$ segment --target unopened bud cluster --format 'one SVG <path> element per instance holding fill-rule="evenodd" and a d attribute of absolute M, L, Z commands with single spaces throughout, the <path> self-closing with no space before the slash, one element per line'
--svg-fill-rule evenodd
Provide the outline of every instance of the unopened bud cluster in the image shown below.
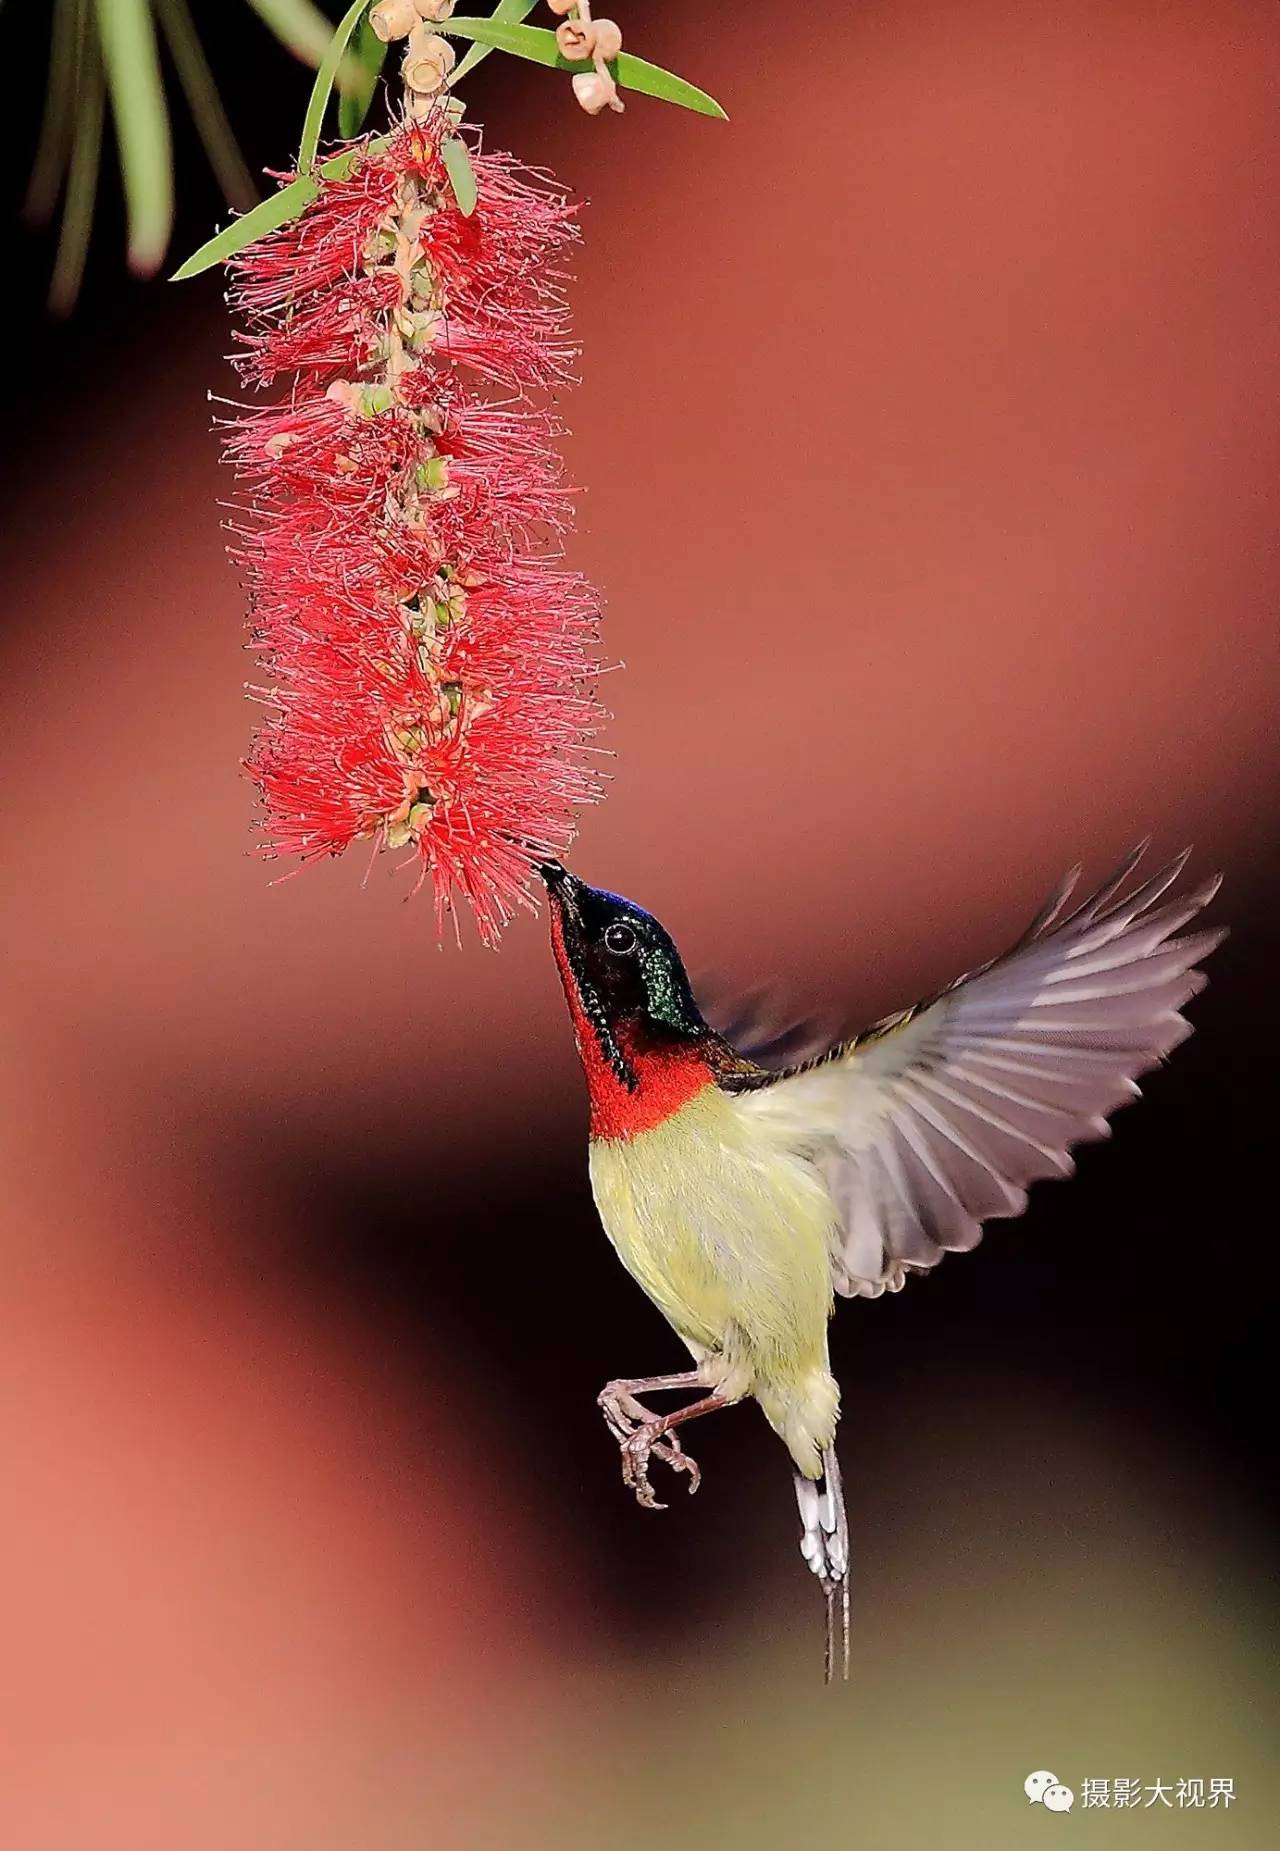
<path fill-rule="evenodd" d="M 557 43 L 563 57 L 576 62 L 591 61 L 594 70 L 574 74 L 572 81 L 573 92 L 581 107 L 593 116 L 607 108 L 621 114 L 624 106 L 609 66 L 622 49 L 622 32 L 615 22 L 606 18 L 592 19 L 590 0 L 546 0 L 550 10 L 563 20 L 556 30 Z"/>
<path fill-rule="evenodd" d="M 369 22 L 376 36 L 384 42 L 393 42 L 407 37 L 420 22 L 438 23 L 449 18 L 455 10 L 456 0 L 379 0 L 369 12 Z"/>
<path fill-rule="evenodd" d="M 410 114 L 423 120 L 433 98 L 446 86 L 457 59 L 448 38 L 429 29 L 453 16 L 456 0 L 379 0 L 368 15 L 374 31 L 384 42 L 408 41 L 401 68 Z M 621 113 L 625 107 L 610 68 L 622 48 L 622 31 L 612 19 L 592 19 L 590 0 L 546 0 L 551 11 L 561 19 L 555 35 L 562 57 L 575 63 L 591 62 L 592 70 L 574 73 L 571 87 L 580 106 L 593 116 L 607 109 Z"/>

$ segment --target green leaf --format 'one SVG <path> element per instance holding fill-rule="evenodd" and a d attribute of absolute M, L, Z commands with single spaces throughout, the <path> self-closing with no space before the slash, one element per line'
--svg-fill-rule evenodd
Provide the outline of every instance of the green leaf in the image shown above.
<path fill-rule="evenodd" d="M 318 67 L 331 42 L 333 31 L 331 22 L 312 0 L 248 0 L 248 3 L 283 46 L 299 60 L 314 69 Z M 344 96 L 360 87 L 361 75 L 357 60 L 344 57 L 339 65 L 335 81 L 340 94 Z"/>
<path fill-rule="evenodd" d="M 299 175 L 308 175 L 314 165 L 325 114 L 338 70 L 355 27 L 369 4 L 369 0 L 354 0 L 339 24 L 320 63 L 304 120 L 298 161 Z"/>
<path fill-rule="evenodd" d="M 259 197 L 223 108 L 215 80 L 185 0 L 154 0 L 156 12 L 205 152 L 229 205 L 242 212 L 252 209 Z"/>
<path fill-rule="evenodd" d="M 84 0 L 54 0 L 46 97 L 37 150 L 24 206 L 25 216 L 43 224 L 53 213 L 71 152 L 74 126 L 73 112 L 77 102 L 77 68 L 81 53 Z"/>
<path fill-rule="evenodd" d="M 168 242 L 173 210 L 173 188 L 169 124 L 152 15 L 147 0 L 95 0 L 100 42 L 112 105 L 119 159 L 128 209 L 128 252 L 132 269 L 147 275 L 159 265 Z"/>
<path fill-rule="evenodd" d="M 441 155 L 459 208 L 463 215 L 469 217 L 474 212 L 477 201 L 477 184 L 468 149 L 458 136 L 448 136 L 441 143 Z"/>
<path fill-rule="evenodd" d="M 238 218 L 206 242 L 173 273 L 169 281 L 177 282 L 189 279 L 225 260 L 298 215 L 320 190 L 318 182 L 309 175 L 296 179 Z"/>
<path fill-rule="evenodd" d="M 177 282 L 189 279 L 230 258 L 271 231 L 297 217 L 320 191 L 319 180 L 311 174 L 295 179 L 212 237 L 186 260 L 169 280 Z M 361 153 L 378 151 L 387 145 L 386 137 L 370 141 L 363 149 L 350 149 L 323 163 L 318 170 L 319 176 L 328 179 L 344 178 Z"/>
<path fill-rule="evenodd" d="M 333 28 L 329 20 L 308 0 L 249 0 L 249 4 L 284 46 L 298 59 L 315 67 L 320 63 L 331 41 Z"/>
<path fill-rule="evenodd" d="M 301 61 L 315 69 L 323 58 L 331 41 L 333 30 L 331 22 L 310 0 L 248 0 L 249 4 L 285 48 Z"/>
<path fill-rule="evenodd" d="M 360 133 L 375 95 L 376 85 L 390 47 L 373 32 L 367 15 L 361 21 L 355 37 L 352 62 L 356 68 L 356 83 L 340 98 L 338 114 L 339 134 L 348 141 Z"/>
<path fill-rule="evenodd" d="M 608 65 L 616 83 L 620 86 L 716 119 L 728 120 L 727 114 L 720 104 L 706 92 L 679 76 L 647 61 L 623 52 Z M 563 69 L 584 70 L 592 67 L 561 60 Z"/>
<path fill-rule="evenodd" d="M 562 61 L 554 33 L 549 30 L 504 22 L 496 14 L 492 19 L 472 18 L 453 18 L 435 23 L 435 31 L 465 38 L 490 49 L 499 49 L 519 57 L 553 68 Z M 574 70 L 592 68 L 588 65 L 569 64 L 564 67 Z"/>
<path fill-rule="evenodd" d="M 88 28 L 88 13 L 81 16 L 85 31 L 77 63 L 77 107 L 59 240 L 48 300 L 53 314 L 69 314 L 79 293 L 91 231 L 98 180 L 105 111 L 104 79 L 97 40 Z"/>
<path fill-rule="evenodd" d="M 546 29 L 502 22 L 496 16 L 492 19 L 454 17 L 437 23 L 436 31 L 466 39 L 548 67 L 572 73 L 588 72 L 594 68 L 589 61 L 567 60 L 561 54 L 553 32 Z M 624 52 L 608 65 L 618 85 L 720 119 L 727 119 L 725 111 L 709 94 L 671 72 Z"/>
<path fill-rule="evenodd" d="M 491 18 L 491 23 L 517 23 L 525 19 L 538 3 L 538 0 L 500 0 Z M 496 48 L 491 44 L 485 45 L 474 42 L 452 74 L 450 81 L 454 85 L 469 73 Z"/>

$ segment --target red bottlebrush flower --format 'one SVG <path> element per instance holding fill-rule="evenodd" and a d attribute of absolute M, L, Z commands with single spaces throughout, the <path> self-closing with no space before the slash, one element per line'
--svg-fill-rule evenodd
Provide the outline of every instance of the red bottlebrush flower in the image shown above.
<path fill-rule="evenodd" d="M 531 864 L 566 850 L 578 807 L 600 795 L 583 753 L 600 713 L 592 692 L 597 599 L 584 580 L 562 568 L 557 545 L 572 516 L 553 446 L 558 427 L 536 396 L 566 379 L 571 362 L 560 260 L 577 233 L 568 203 L 550 183 L 501 154 L 474 155 L 478 200 L 472 217 L 458 210 L 439 149 L 451 126 L 440 109 L 423 124 L 405 122 L 380 149 L 364 145 L 344 178 L 325 180 L 306 211 L 233 259 L 232 302 L 246 321 L 236 365 L 250 383 L 289 381 L 286 398 L 230 422 L 225 447 L 250 491 L 249 519 L 237 532 L 236 556 L 247 571 L 257 647 L 274 685 L 258 692 L 270 709 L 247 764 L 264 798 L 268 852 L 315 860 L 365 838 L 412 849 L 434 881 L 438 913 L 465 895 L 488 943 L 528 892 Z"/>

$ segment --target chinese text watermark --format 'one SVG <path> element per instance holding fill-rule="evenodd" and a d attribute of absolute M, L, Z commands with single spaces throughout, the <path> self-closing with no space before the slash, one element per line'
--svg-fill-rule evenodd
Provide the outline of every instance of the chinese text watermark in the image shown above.
<path fill-rule="evenodd" d="M 1147 1781 L 1134 1777 L 1086 1777 L 1079 1782 L 1078 1799 L 1080 1810 L 1098 1809 L 1121 1810 L 1143 1808 L 1227 1810 L 1236 1799 L 1233 1777 L 1182 1777 Z M 1077 1791 L 1059 1780 L 1055 1774 L 1044 1769 L 1031 1773 L 1023 1783 L 1027 1800 L 1054 1812 L 1070 1812 L 1077 1801 Z"/>

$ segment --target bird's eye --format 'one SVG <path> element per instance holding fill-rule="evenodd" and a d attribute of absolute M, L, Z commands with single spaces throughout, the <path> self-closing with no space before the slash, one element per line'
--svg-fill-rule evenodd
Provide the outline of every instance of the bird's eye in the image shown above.
<path fill-rule="evenodd" d="M 607 927 L 603 935 L 603 943 L 610 952 L 619 955 L 629 954 L 635 950 L 638 936 L 632 926 L 623 922 L 614 922 Z"/>

